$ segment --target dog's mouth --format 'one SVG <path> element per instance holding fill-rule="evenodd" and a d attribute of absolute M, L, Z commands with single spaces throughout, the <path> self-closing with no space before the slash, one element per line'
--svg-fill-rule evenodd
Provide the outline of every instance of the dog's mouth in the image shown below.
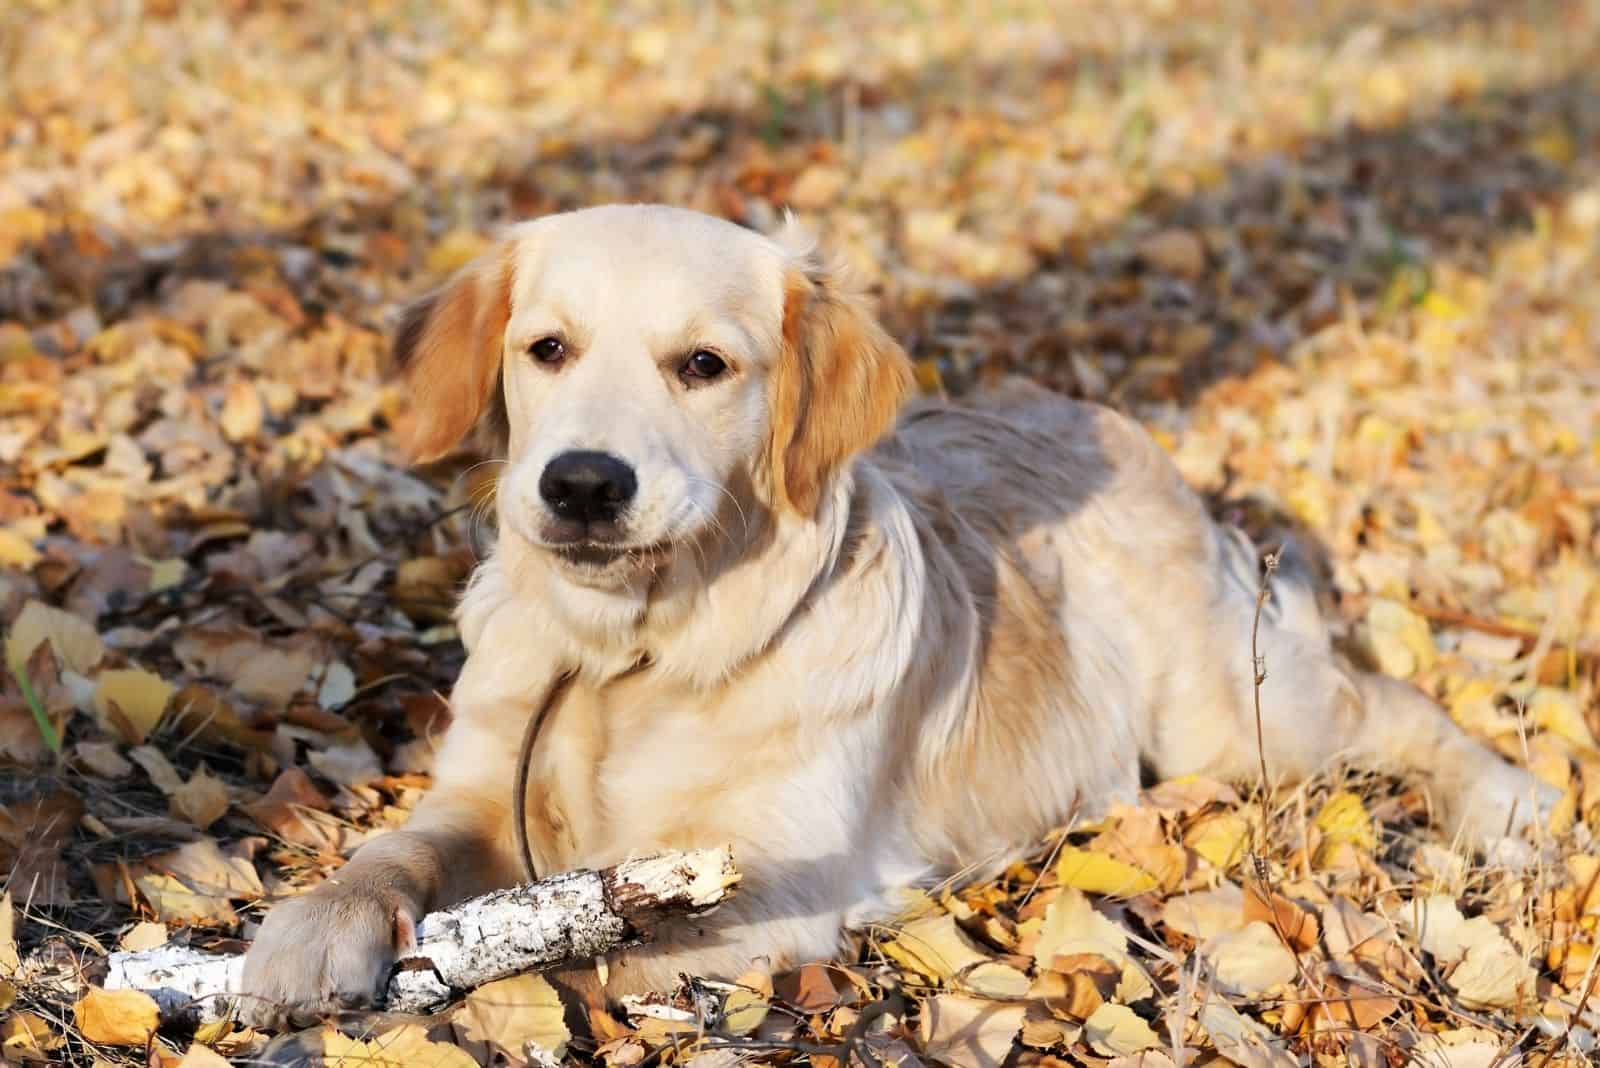
<path fill-rule="evenodd" d="M 564 561 L 579 568 L 599 570 L 621 563 L 643 566 L 667 554 L 672 545 L 665 541 L 639 546 L 584 541 L 565 543 L 551 546 L 551 551 Z"/>

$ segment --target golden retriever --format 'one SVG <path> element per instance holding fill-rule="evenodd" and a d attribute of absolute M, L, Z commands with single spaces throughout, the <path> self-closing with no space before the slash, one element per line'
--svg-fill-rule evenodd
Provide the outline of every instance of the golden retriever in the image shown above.
<path fill-rule="evenodd" d="M 896 889 L 997 860 L 1066 820 L 1136 796 L 1142 772 L 1251 780 L 1258 766 L 1250 648 L 1260 562 L 1243 534 L 1214 522 L 1151 437 L 1121 415 L 1016 383 L 966 404 L 908 400 L 913 380 L 908 359 L 853 292 L 792 229 L 774 239 L 698 213 L 660 206 L 606 206 L 529 221 L 406 315 L 395 350 L 414 401 L 413 446 L 422 460 L 441 456 L 485 421 L 499 428 L 508 460 L 498 483 L 498 538 L 458 608 L 467 656 L 431 789 L 406 827 L 365 844 L 334 879 L 271 910 L 249 954 L 243 982 L 258 1020 L 267 1001 L 308 1009 L 361 1003 L 378 989 L 415 920 L 428 911 L 521 878 L 510 813 L 520 736 L 554 677 L 578 673 L 539 737 L 526 803 L 532 851 L 541 872 L 606 865 L 652 850 L 732 844 L 744 878 L 738 897 L 709 918 L 609 962 L 609 994 L 671 985 L 680 973 L 733 977 L 759 955 L 778 968 L 837 953 L 844 928 L 892 916 Z M 1306 776 L 1337 755 L 1424 773 L 1449 824 L 1480 846 L 1521 831 L 1550 808 L 1550 791 L 1467 736 L 1416 689 L 1350 667 L 1335 654 L 1302 571 L 1286 558 L 1261 624 L 1265 758 L 1274 776 Z"/>

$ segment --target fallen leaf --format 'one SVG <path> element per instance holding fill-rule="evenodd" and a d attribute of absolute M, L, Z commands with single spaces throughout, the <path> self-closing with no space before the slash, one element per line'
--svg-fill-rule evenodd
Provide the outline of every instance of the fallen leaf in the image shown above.
<path fill-rule="evenodd" d="M 957 924 L 953 916 L 944 912 L 901 924 L 895 938 L 880 945 L 885 953 L 904 966 L 932 979 L 947 981 L 971 966 L 985 962 L 990 959 Z"/>
<path fill-rule="evenodd" d="M 1222 933 L 1239 929 L 1246 921 L 1244 913 L 1244 893 L 1236 884 L 1226 883 L 1214 890 L 1194 892 L 1171 896 L 1163 906 L 1162 923 L 1196 941 L 1204 941 Z"/>
<path fill-rule="evenodd" d="M 15 975 L 20 965 L 20 956 L 15 937 L 15 914 L 12 894 L 8 887 L 0 896 L 0 978 L 9 978 Z"/>
<path fill-rule="evenodd" d="M 143 921 L 134 925 L 119 939 L 119 948 L 125 951 L 134 952 L 154 948 L 167 943 L 169 935 L 165 924 Z"/>
<path fill-rule="evenodd" d="M 1047 909 L 1034 951 L 1035 965 L 1042 971 L 1049 970 L 1057 956 L 1076 954 L 1094 954 L 1120 965 L 1127 960 L 1127 934 L 1112 921 L 1095 910 L 1083 893 L 1072 889 L 1057 898 Z"/>
<path fill-rule="evenodd" d="M 203 766 L 170 795 L 171 810 L 201 829 L 207 828 L 226 813 L 230 803 L 228 791 L 222 781 L 209 774 Z"/>
<path fill-rule="evenodd" d="M 1083 1037 L 1097 1053 L 1110 1057 L 1135 1054 L 1143 1050 L 1158 1048 L 1162 1043 L 1148 1023 L 1123 1004 L 1105 1003 L 1084 1022 Z"/>
<path fill-rule="evenodd" d="M 1248 851 L 1252 824 L 1241 814 L 1234 811 L 1221 811 L 1200 816 L 1184 832 L 1184 844 L 1218 869 L 1226 871 L 1241 862 Z"/>
<path fill-rule="evenodd" d="M 116 745 L 108 742 L 85 741 L 75 744 L 73 751 L 76 759 L 96 774 L 107 779 L 121 779 L 131 773 L 133 765 L 119 753 Z"/>
<path fill-rule="evenodd" d="M 1247 997 L 1257 997 L 1291 981 L 1297 970 L 1294 956 L 1283 944 L 1273 929 L 1264 922 L 1252 921 L 1239 930 L 1218 935 L 1205 944 L 1201 952 L 1211 965 L 1216 985 L 1225 993 Z"/>
<path fill-rule="evenodd" d="M 458 1017 L 469 1039 L 487 1043 L 521 1058 L 526 1047 L 530 1045 L 559 1062 L 571 1037 L 564 1021 L 564 1009 L 556 992 L 542 975 L 528 974 L 488 983 L 468 994 Z"/>
<path fill-rule="evenodd" d="M 63 669 L 85 676 L 93 671 L 105 654 L 105 647 L 92 624 L 73 614 L 37 601 L 28 601 L 12 624 L 6 638 L 6 660 L 12 672 L 20 672 L 30 656 L 41 642 L 48 641 Z"/>
<path fill-rule="evenodd" d="M 131 989 L 107 990 L 92 986 L 85 996 L 76 1002 L 73 1008 L 76 1025 L 90 1041 L 113 1045 L 144 1045 L 154 1033 L 159 1023 L 159 1008 L 154 999 L 142 991 Z"/>
<path fill-rule="evenodd" d="M 229 1061 L 218 1053 L 197 1042 L 190 1044 L 176 1068 L 229 1068 Z"/>
<path fill-rule="evenodd" d="M 1019 1004 L 1004 1004 L 957 994 L 943 993 L 921 1002 L 919 1025 L 921 1045 L 928 1055 L 942 1062 L 967 1068 L 999 1068 L 1005 1062 L 1024 1023 L 1025 1007 Z"/>
<path fill-rule="evenodd" d="M 1432 666 L 1438 655 L 1426 620 L 1397 601 L 1379 597 L 1369 605 L 1362 632 L 1367 649 L 1384 673 L 1399 678 L 1407 678 Z"/>
<path fill-rule="evenodd" d="M 104 725 L 120 735 L 127 744 L 140 745 L 159 722 L 175 689 L 158 675 L 141 669 L 117 669 L 100 672 L 94 694 L 95 708 Z"/>
<path fill-rule="evenodd" d="M 1067 847 L 1062 850 L 1056 865 L 1057 875 L 1063 885 L 1086 892 L 1107 896 L 1129 896 L 1156 888 L 1159 884 L 1155 877 L 1139 868 L 1100 852 Z"/>

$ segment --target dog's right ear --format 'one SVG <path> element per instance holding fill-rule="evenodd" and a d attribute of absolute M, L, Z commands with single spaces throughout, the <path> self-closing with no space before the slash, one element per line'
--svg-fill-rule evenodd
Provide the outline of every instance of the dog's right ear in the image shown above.
<path fill-rule="evenodd" d="M 504 336 L 509 317 L 513 271 L 512 244 L 507 240 L 465 266 L 442 287 L 412 303 L 404 312 L 394 343 L 394 361 L 410 399 L 410 412 L 402 428 L 413 462 L 427 462 L 443 456 L 464 439 L 491 403 L 498 383 Z"/>

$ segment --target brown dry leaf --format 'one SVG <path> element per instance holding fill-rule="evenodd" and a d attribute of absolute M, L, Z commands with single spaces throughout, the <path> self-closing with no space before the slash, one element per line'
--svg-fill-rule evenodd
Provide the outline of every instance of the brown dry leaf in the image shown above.
<path fill-rule="evenodd" d="M 143 921 L 134 925 L 119 941 L 119 948 L 124 951 L 133 952 L 154 948 L 164 944 L 168 941 L 169 933 L 165 924 Z"/>
<path fill-rule="evenodd" d="M 13 699 L 9 693 L 0 692 L 0 763 L 9 763 L 26 767 L 41 764 L 50 758 L 52 751 L 46 742 L 31 707 L 18 695 Z"/>
<path fill-rule="evenodd" d="M 1174 228 L 1156 233 L 1143 240 L 1138 247 L 1139 256 L 1156 269 L 1191 279 L 1199 277 L 1206 268 L 1205 249 L 1200 237 L 1191 231 Z"/>
<path fill-rule="evenodd" d="M 184 780 L 179 772 L 175 769 L 162 751 L 153 746 L 139 745 L 129 750 L 129 757 L 142 768 L 155 786 L 169 798 L 182 788 Z"/>
<path fill-rule="evenodd" d="M 324 826 L 308 818 L 329 809 L 330 802 L 315 786 L 308 775 L 298 767 L 289 767 L 280 773 L 264 796 L 241 806 L 244 812 L 266 831 L 286 841 L 320 849 L 332 843 Z"/>
<path fill-rule="evenodd" d="M 564 1009 L 556 992 L 541 975 L 529 974 L 492 982 L 469 993 L 456 1020 L 470 1040 L 483 1042 L 521 1058 L 525 1047 L 532 1045 L 551 1058 L 560 1059 L 571 1037 L 564 1021 Z"/>
<path fill-rule="evenodd" d="M 107 990 L 92 986 L 73 1008 L 76 1025 L 90 1041 L 113 1045 L 144 1045 L 154 1033 L 159 1023 L 159 1007 L 153 999 L 142 991 L 130 989 Z"/>
<path fill-rule="evenodd" d="M 841 1003 L 841 996 L 828 967 L 822 964 L 811 963 L 779 976 L 775 981 L 775 988 L 778 996 L 785 1002 L 805 1012 L 823 1014 Z"/>
<path fill-rule="evenodd" d="M 260 395 L 253 383 L 242 379 L 236 379 L 227 386 L 218 420 L 224 435 L 231 443 L 252 440 L 260 431 L 264 416 L 264 411 Z"/>
<path fill-rule="evenodd" d="M 1295 951 L 1304 952 L 1317 945 L 1321 936 L 1320 923 L 1313 913 L 1282 894 L 1272 892 L 1263 886 L 1252 882 L 1243 896 L 1243 915 L 1246 922 L 1262 921 Z"/>
<path fill-rule="evenodd" d="M 0 871 L 8 872 L 7 887 L 15 897 L 37 906 L 64 905 L 72 901 L 61 851 L 71 838 L 84 812 L 83 803 L 78 795 L 62 790 L 35 799 L 0 806 Z"/>
<path fill-rule="evenodd" d="M 94 705 L 103 723 L 129 745 L 140 745 L 160 721 L 176 688 L 154 673 L 141 669 L 117 669 L 100 672 L 94 694 Z"/>
<path fill-rule="evenodd" d="M 73 748 L 74 755 L 77 760 L 96 774 L 107 779 L 121 779 L 131 773 L 133 765 L 119 753 L 116 744 L 108 742 L 84 741 L 76 744 Z"/>
<path fill-rule="evenodd" d="M 999 1068 L 1006 1060 L 1023 1025 L 1026 1009 L 1021 1004 L 1006 1004 L 955 994 L 939 994 L 920 1003 L 919 1034 L 921 1045 L 928 1055 L 944 1063 L 972 1068 Z"/>
<path fill-rule="evenodd" d="M 213 776 L 203 766 L 184 783 L 170 795 L 171 811 L 204 830 L 226 813 L 230 803 L 228 791 L 224 783 Z"/>
<path fill-rule="evenodd" d="M 1257 1022 L 1241 1014 L 1222 998 L 1208 998 L 1200 1008 L 1199 1021 L 1208 1033 L 1215 1048 L 1223 1057 L 1242 1068 L 1300 1068 L 1302 1062 L 1290 1051 L 1288 1043 Z"/>

